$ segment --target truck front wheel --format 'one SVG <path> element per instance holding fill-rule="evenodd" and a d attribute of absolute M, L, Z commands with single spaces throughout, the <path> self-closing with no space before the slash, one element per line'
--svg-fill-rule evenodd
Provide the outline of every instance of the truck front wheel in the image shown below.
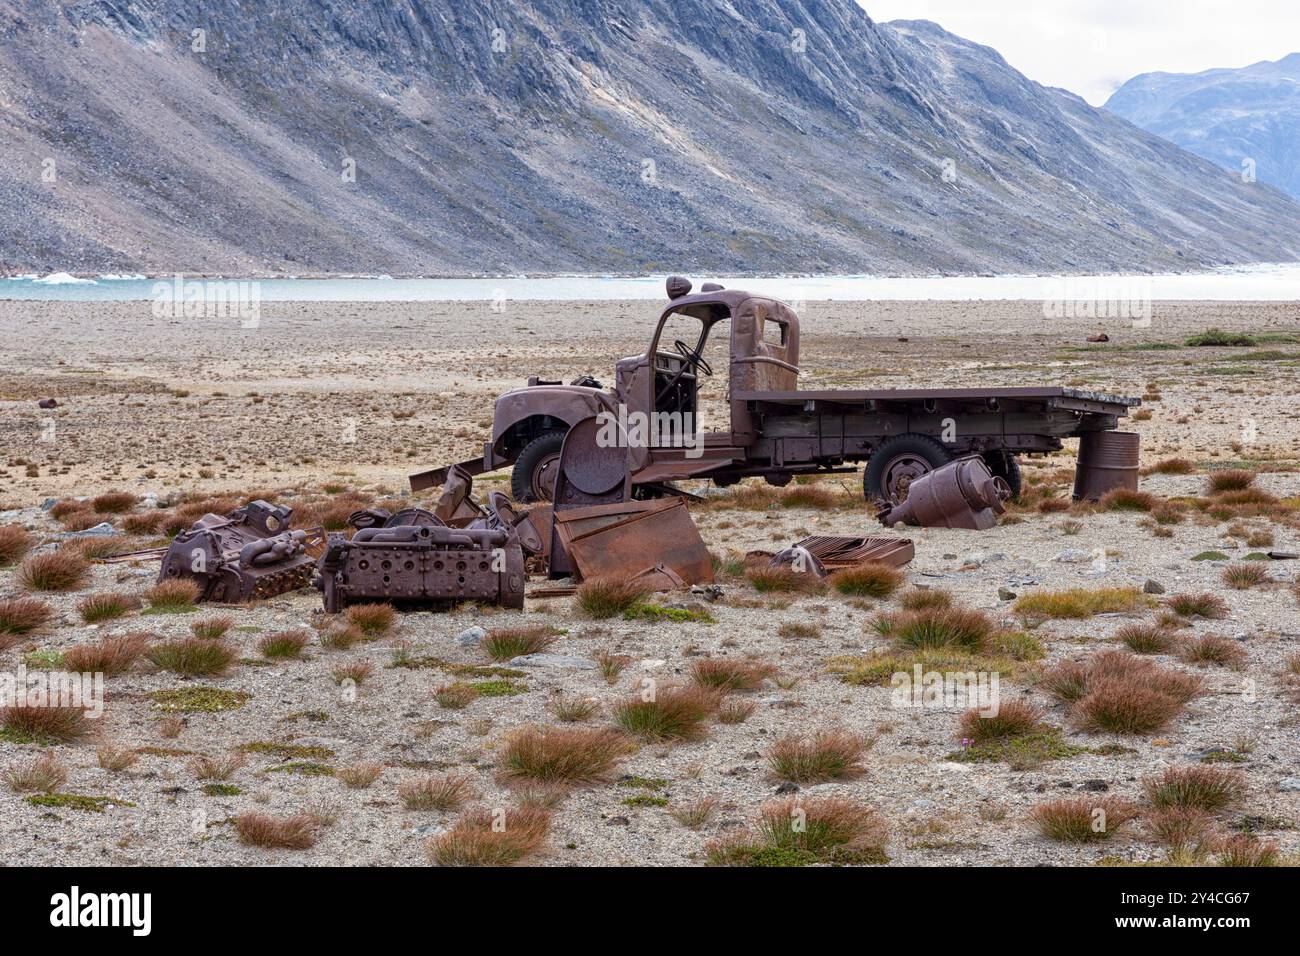
<path fill-rule="evenodd" d="M 954 456 L 943 444 L 927 436 L 916 434 L 905 434 L 888 439 L 881 444 L 870 457 L 863 476 L 864 495 L 867 500 L 882 499 L 897 505 L 906 499 L 908 488 L 912 481 L 952 461 Z"/>
<path fill-rule="evenodd" d="M 528 443 L 520 453 L 513 467 L 511 478 L 512 496 L 516 502 L 549 501 L 553 499 L 554 481 L 566 432 L 560 430 L 546 431 Z"/>

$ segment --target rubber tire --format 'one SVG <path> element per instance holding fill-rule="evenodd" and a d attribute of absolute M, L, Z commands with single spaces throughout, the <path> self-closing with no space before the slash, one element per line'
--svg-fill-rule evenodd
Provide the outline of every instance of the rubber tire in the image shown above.
<path fill-rule="evenodd" d="M 532 476 L 534 471 L 547 457 L 559 456 L 567 431 L 554 430 L 543 433 L 526 445 L 519 455 L 513 467 L 511 478 L 512 498 L 517 502 L 525 503 L 539 500 L 533 495 L 532 484 Z"/>
<path fill-rule="evenodd" d="M 889 500 L 883 485 L 884 470 L 888 462 L 901 453 L 911 453 L 929 463 L 932 471 L 954 460 L 954 454 L 939 441 L 924 435 L 910 433 L 889 438 L 879 446 L 871 456 L 863 473 L 863 486 L 864 496 L 868 501 Z"/>
<path fill-rule="evenodd" d="M 991 452 L 984 455 L 984 459 L 994 476 L 1003 478 L 1008 484 L 1011 490 L 1011 500 L 1018 500 L 1023 489 L 1023 478 L 1022 471 L 1018 458 L 1010 452 Z"/>

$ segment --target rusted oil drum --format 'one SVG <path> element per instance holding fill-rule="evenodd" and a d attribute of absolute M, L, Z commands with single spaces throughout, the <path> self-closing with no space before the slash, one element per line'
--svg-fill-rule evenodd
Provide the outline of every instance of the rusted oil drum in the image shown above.
<path fill-rule="evenodd" d="M 1140 448 L 1140 436 L 1136 433 L 1113 431 L 1085 433 L 1080 439 L 1073 496 L 1075 500 L 1097 500 L 1108 492 L 1117 489 L 1138 490 Z"/>

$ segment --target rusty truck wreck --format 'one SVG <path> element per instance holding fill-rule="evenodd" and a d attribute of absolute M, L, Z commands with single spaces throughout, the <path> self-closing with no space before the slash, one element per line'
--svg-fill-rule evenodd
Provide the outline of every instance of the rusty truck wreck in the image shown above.
<path fill-rule="evenodd" d="M 1136 467 L 1115 467 L 1114 461 L 1127 455 L 1136 436 L 1114 431 L 1139 400 L 1056 386 L 995 388 L 799 389 L 799 317 L 776 299 L 706 283 L 693 295 L 689 279 L 673 277 L 667 281 L 668 300 L 642 354 L 618 360 L 609 389 L 587 376 L 569 384 L 534 379 L 496 399 L 492 432 L 481 457 L 459 464 L 472 476 L 513 465 L 512 488 L 515 501 L 550 500 L 566 434 L 581 421 L 604 416 L 621 422 L 636 414 L 687 423 L 700 421 L 702 391 L 715 370 L 705 354 L 708 343 L 726 339 L 728 370 L 723 421 L 692 436 L 671 432 L 626 445 L 626 472 L 638 498 L 676 492 L 673 481 L 705 478 L 722 487 L 754 475 L 779 486 L 798 476 L 852 471 L 864 461 L 863 486 L 867 499 L 901 504 L 912 481 L 960 458 L 976 454 L 1016 497 L 1022 484 L 1017 456 L 1059 450 L 1065 438 L 1082 438 L 1076 488 L 1089 498 L 1134 479 Z M 435 487 L 447 480 L 447 467 L 412 475 L 413 492 Z"/>

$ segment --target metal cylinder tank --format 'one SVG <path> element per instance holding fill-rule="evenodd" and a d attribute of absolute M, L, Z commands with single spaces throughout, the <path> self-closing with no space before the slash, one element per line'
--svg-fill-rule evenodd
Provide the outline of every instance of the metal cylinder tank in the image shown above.
<path fill-rule="evenodd" d="M 1097 500 L 1108 492 L 1117 489 L 1138 490 L 1140 448 L 1140 436 L 1136 433 L 1114 431 L 1086 432 L 1080 439 L 1073 496 L 1075 500 Z"/>

